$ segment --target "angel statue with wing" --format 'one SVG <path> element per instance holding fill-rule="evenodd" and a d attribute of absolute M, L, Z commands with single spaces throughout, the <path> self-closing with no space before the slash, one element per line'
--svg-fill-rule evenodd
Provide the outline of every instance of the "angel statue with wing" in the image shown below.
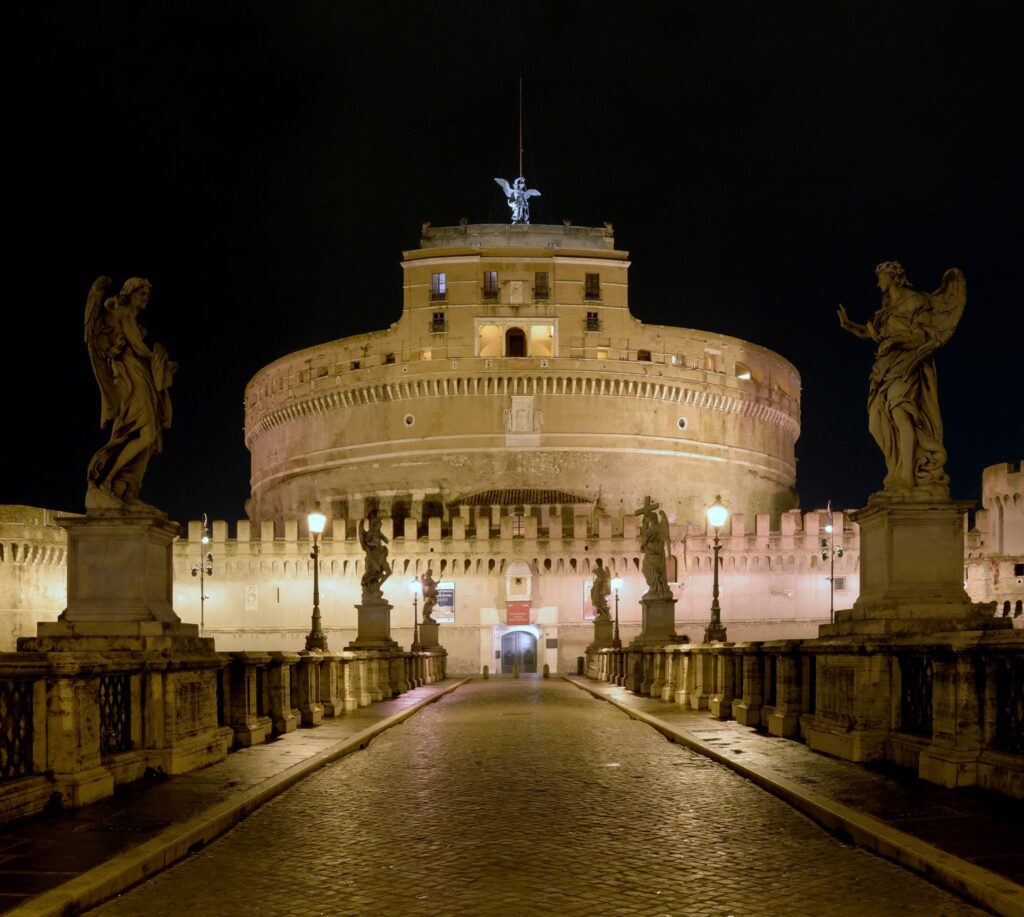
<path fill-rule="evenodd" d="M 508 199 L 507 203 L 512 212 L 512 224 L 529 224 L 529 197 L 540 196 L 541 192 L 535 189 L 527 189 L 524 176 L 517 177 L 511 187 L 504 178 L 495 178 L 495 180 L 502 189 Z"/>
<path fill-rule="evenodd" d="M 668 599 L 672 597 L 667 578 L 667 562 L 670 534 L 666 514 L 647 496 L 643 505 L 634 515 L 641 515 L 640 544 L 642 555 L 641 571 L 649 587 L 641 599 Z"/>
<path fill-rule="evenodd" d="M 840 326 L 857 337 L 878 343 L 870 379 L 868 402 L 869 430 L 884 455 L 887 470 L 882 493 L 904 499 L 916 495 L 926 499 L 949 499 L 948 477 L 944 469 L 946 460 L 933 354 L 951 338 L 966 304 L 966 280 L 958 268 L 946 270 L 939 288 L 931 295 L 914 291 L 899 262 L 887 261 L 877 265 L 878 286 L 882 293 L 881 307 L 864 326 L 851 321 L 842 305 L 838 310 Z"/>
<path fill-rule="evenodd" d="M 392 569 L 388 560 L 388 537 L 383 534 L 381 520 L 376 509 L 369 511 L 368 518 L 360 520 L 358 531 L 359 543 L 365 554 L 364 571 L 361 581 L 363 604 L 384 602 L 381 586 L 392 575 Z"/>
<path fill-rule="evenodd" d="M 137 277 L 128 279 L 117 295 L 109 296 L 111 278 L 102 275 L 93 283 L 88 296 L 85 315 L 85 339 L 93 370 L 101 392 L 101 428 L 111 424 L 110 440 L 93 457 L 88 467 L 87 509 L 152 509 L 139 499 L 141 483 L 151 456 L 162 451 L 162 431 L 171 425 L 172 411 L 169 390 L 177 365 L 169 360 L 166 349 L 158 343 L 149 348 L 145 342 L 145 331 L 137 322 L 138 313 L 147 306 L 152 289 L 150 281 Z"/>

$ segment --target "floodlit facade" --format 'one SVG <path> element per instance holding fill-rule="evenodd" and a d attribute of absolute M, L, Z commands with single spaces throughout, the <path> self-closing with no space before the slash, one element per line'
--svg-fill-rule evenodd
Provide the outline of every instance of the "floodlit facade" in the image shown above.
<path fill-rule="evenodd" d="M 643 581 L 636 511 L 649 494 L 666 511 L 671 533 L 669 576 L 676 601 L 676 632 L 700 641 L 709 616 L 713 552 L 704 510 L 719 496 L 732 513 L 722 530 L 721 615 L 731 640 L 813 637 L 833 607 L 849 608 L 858 596 L 859 548 L 857 526 L 837 512 L 829 534 L 825 512 L 797 510 L 794 446 L 799 432 L 800 376 L 784 358 L 755 344 L 706 331 L 641 323 L 628 310 L 628 254 L 615 248 L 611 227 L 468 225 L 424 229 L 420 247 L 404 253 L 403 315 L 387 330 L 345 338 L 284 356 L 255 374 L 245 391 L 245 439 L 251 454 L 251 496 L 245 521 L 212 523 L 207 547 L 198 521 L 175 546 L 175 610 L 216 639 L 218 649 L 300 649 L 311 622 L 312 566 L 305 516 L 318 504 L 331 518 L 321 544 L 320 607 L 331 650 L 341 650 L 355 635 L 363 560 L 356 527 L 372 509 L 382 517 L 394 572 L 383 588 L 392 611 L 392 636 L 406 646 L 413 640 L 412 580 L 429 569 L 440 585 L 437 616 L 452 673 L 512 668 L 571 670 L 593 637 L 590 585 L 598 558 L 623 580 L 617 597 L 623 642 L 638 634 Z M 0 523 L 0 650 L 64 608 L 64 533 L 44 510 L 10 507 Z M 968 590 L 975 601 L 1006 600 L 1012 617 L 1024 593 L 1014 571 L 1024 555 L 1020 472 L 998 465 L 986 471 L 984 506 L 965 553 Z M 193 570 L 207 552 L 214 558 L 203 605 Z"/>

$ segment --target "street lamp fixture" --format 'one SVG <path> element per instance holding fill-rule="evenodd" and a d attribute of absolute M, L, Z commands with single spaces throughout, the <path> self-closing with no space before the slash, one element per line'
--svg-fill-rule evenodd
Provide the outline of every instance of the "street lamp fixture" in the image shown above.
<path fill-rule="evenodd" d="M 827 510 L 828 514 L 825 528 L 828 538 L 821 539 L 821 556 L 823 561 L 830 560 L 830 574 L 828 578 L 830 583 L 830 623 L 834 623 L 834 605 L 835 557 L 843 557 L 844 551 L 842 546 L 836 547 L 834 543 L 833 522 L 833 516 L 831 508 L 831 501 L 829 501 Z"/>
<path fill-rule="evenodd" d="M 722 504 L 720 496 L 716 495 L 716 500 L 706 511 L 707 518 L 714 531 L 713 558 L 713 590 L 709 624 L 705 630 L 704 643 L 727 641 L 726 628 L 721 625 L 721 613 L 719 599 L 719 585 L 718 572 L 721 561 L 720 557 L 721 545 L 719 535 L 719 530 L 725 523 L 729 514 L 727 508 Z"/>
<path fill-rule="evenodd" d="M 422 591 L 422 583 L 418 577 L 414 577 L 410 583 L 409 588 L 413 597 L 414 619 L 414 637 L 411 649 L 416 652 L 419 647 L 418 616 L 418 601 Z"/>
<path fill-rule="evenodd" d="M 611 580 L 611 586 L 614 592 L 615 600 L 615 608 L 614 631 L 612 645 L 613 649 L 620 649 L 622 646 L 619 630 L 619 595 L 623 585 L 623 581 L 621 577 L 617 576 Z"/>
<path fill-rule="evenodd" d="M 313 538 L 313 549 L 310 556 L 313 561 L 313 605 L 311 630 L 306 639 L 305 644 L 306 651 L 315 651 L 328 652 L 328 646 L 326 636 L 322 630 L 319 603 L 319 538 L 325 529 L 327 518 L 320 510 L 320 504 L 317 500 L 314 511 L 307 515 L 308 529 Z"/>
<path fill-rule="evenodd" d="M 200 583 L 200 635 L 204 633 L 205 619 L 205 600 L 210 597 L 205 594 L 205 576 L 213 576 L 213 554 L 207 549 L 210 542 L 208 520 L 206 513 L 202 513 L 201 541 L 200 562 L 191 566 L 191 573 L 193 577 L 199 577 Z"/>

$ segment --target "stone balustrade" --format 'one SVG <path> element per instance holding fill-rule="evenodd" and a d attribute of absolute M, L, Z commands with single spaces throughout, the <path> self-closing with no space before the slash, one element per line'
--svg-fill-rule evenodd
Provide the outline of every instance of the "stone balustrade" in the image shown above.
<path fill-rule="evenodd" d="M 222 759 L 230 750 L 256 745 L 300 727 L 317 727 L 323 720 L 446 678 L 445 651 L 340 653 L 250 652 L 214 653 L 206 657 L 133 660 L 131 654 L 31 652 L 0 653 L 0 823 L 38 813 L 55 804 L 74 809 L 112 794 L 115 785 L 134 781 L 149 773 L 184 773 Z"/>
<path fill-rule="evenodd" d="M 876 711 L 866 696 L 854 704 L 848 696 L 854 685 L 853 672 L 822 663 L 825 656 L 839 651 L 825 641 L 785 640 L 729 644 L 676 644 L 646 648 L 606 648 L 587 651 L 587 676 L 727 720 L 781 737 L 805 741 L 816 750 L 840 754 L 827 743 L 827 735 L 868 729 L 874 738 L 873 753 L 857 756 L 852 760 L 884 760 L 915 770 L 921 778 L 950 787 L 976 785 L 1024 799 L 1024 642 L 1005 631 L 941 642 L 921 636 L 869 647 L 862 663 L 873 668 L 879 680 L 893 684 L 892 701 Z M 855 716 L 836 714 L 836 710 L 858 710 Z"/>

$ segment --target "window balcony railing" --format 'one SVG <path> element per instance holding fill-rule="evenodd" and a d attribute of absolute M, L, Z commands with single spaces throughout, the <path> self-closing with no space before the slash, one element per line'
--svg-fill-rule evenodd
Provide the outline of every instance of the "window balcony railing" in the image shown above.
<path fill-rule="evenodd" d="M 436 291 L 432 290 L 430 293 L 430 301 L 434 302 L 443 301 L 447 301 L 447 291 Z"/>

